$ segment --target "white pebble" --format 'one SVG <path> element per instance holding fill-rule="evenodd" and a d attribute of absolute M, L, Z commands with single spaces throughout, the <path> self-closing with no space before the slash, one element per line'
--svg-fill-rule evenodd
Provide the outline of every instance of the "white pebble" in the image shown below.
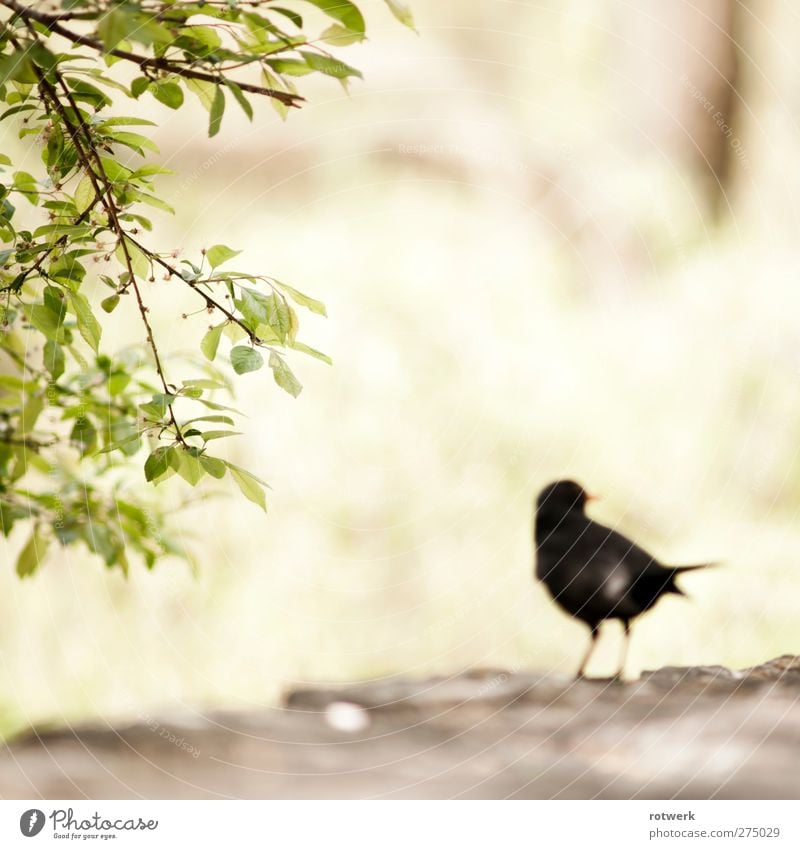
<path fill-rule="evenodd" d="M 352 733 L 361 731 L 368 727 L 370 722 L 367 712 L 361 706 L 349 702 L 337 701 L 329 704 L 325 710 L 325 721 L 333 728 L 340 731 Z"/>

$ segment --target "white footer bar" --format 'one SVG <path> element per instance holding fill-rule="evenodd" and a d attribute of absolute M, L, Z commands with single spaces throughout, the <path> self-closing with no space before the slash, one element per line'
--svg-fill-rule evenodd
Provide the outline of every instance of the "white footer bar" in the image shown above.
<path fill-rule="evenodd" d="M 548 849 L 562 845 L 617 849 L 652 847 L 789 847 L 800 847 L 800 803 L 793 801 L 449 801 L 52 801 L 0 801 L 0 847 L 66 844 L 156 847 L 210 846 L 239 847 L 312 847 L 322 849 L 419 849 L 453 847 L 460 849 Z"/>

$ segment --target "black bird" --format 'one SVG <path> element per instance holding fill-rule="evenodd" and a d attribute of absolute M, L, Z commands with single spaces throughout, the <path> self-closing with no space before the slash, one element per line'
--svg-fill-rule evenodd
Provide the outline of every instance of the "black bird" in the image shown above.
<path fill-rule="evenodd" d="M 632 620 L 649 609 L 666 593 L 686 595 L 675 583 L 676 576 L 711 564 L 666 568 L 648 553 L 621 534 L 590 519 L 584 513 L 585 505 L 591 498 L 578 483 L 560 479 L 541 490 L 536 502 L 534 535 L 536 554 L 536 575 L 545 585 L 556 602 L 570 615 L 584 622 L 591 629 L 591 642 L 578 671 L 578 677 L 582 677 L 596 644 L 601 622 L 611 619 L 621 619 L 625 634 L 621 664 L 615 678 L 620 678 L 625 666 Z"/>

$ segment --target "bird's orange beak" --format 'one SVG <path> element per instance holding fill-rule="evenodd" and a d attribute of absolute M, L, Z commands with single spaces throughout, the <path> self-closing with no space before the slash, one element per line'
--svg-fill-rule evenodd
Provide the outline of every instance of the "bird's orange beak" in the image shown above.
<path fill-rule="evenodd" d="M 597 494 L 593 493 L 586 493 L 585 497 L 587 501 L 594 501 L 602 499 L 600 498 L 602 497 Z"/>

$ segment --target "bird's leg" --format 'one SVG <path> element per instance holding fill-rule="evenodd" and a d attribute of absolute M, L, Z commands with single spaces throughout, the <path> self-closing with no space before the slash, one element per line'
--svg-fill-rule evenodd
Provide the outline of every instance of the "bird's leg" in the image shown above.
<path fill-rule="evenodd" d="M 622 681 L 629 647 L 631 632 L 630 624 L 629 620 L 623 620 L 624 635 L 622 653 L 619 668 L 613 679 L 617 681 Z"/>
<path fill-rule="evenodd" d="M 585 677 L 585 669 L 596 645 L 599 634 L 599 628 L 597 624 L 591 625 L 591 641 L 586 653 L 584 656 L 576 677 L 580 679 Z"/>

